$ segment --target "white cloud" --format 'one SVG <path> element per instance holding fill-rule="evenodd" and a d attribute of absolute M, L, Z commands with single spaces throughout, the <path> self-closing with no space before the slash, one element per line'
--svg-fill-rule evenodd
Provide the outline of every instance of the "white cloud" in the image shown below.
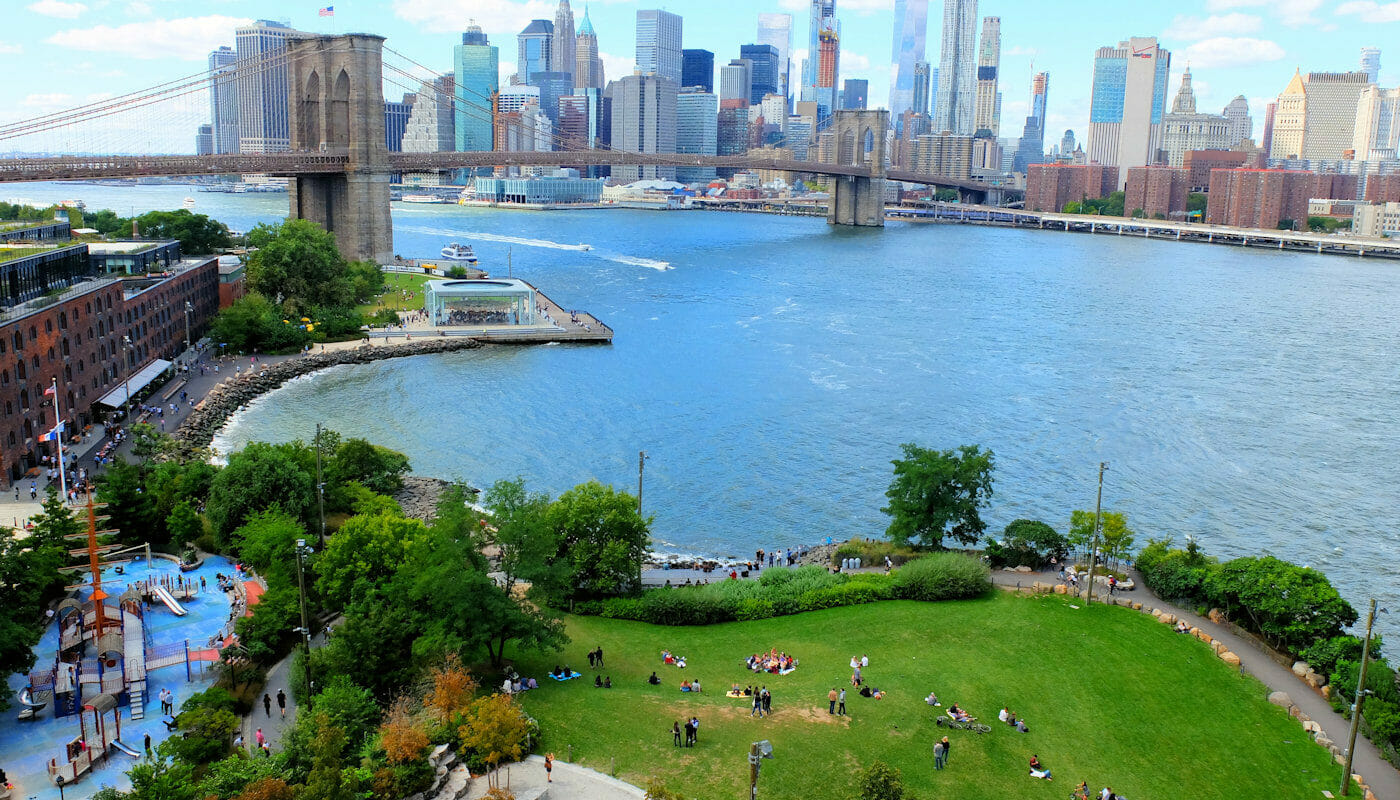
<path fill-rule="evenodd" d="M 426 30 L 460 30 L 472 19 L 487 32 L 517 32 L 525 27 L 530 20 L 538 18 L 553 20 L 557 4 L 544 0 L 495 0 L 485 3 L 475 0 L 393 0 L 392 6 L 395 15 Z M 576 12 L 576 18 L 581 18 L 581 13 Z"/>
<path fill-rule="evenodd" d="M 499 78 L 499 83 L 501 87 L 509 86 L 509 79 L 517 72 L 517 65 L 512 62 L 498 62 Z"/>
<path fill-rule="evenodd" d="M 27 95 L 19 104 L 24 107 L 38 109 L 58 109 L 71 105 L 73 100 L 71 95 L 64 93 L 40 93 Z"/>
<path fill-rule="evenodd" d="M 635 58 L 627 56 L 622 56 L 600 51 L 599 56 L 603 63 L 605 79 L 609 81 L 618 79 L 633 74 L 636 64 Z"/>
<path fill-rule="evenodd" d="M 152 7 L 147 3 L 140 0 L 136 0 L 127 5 L 126 9 L 126 13 L 133 16 L 150 16 L 153 12 Z"/>
<path fill-rule="evenodd" d="M 1024 47 L 1020 45 L 1016 45 L 1002 51 L 1002 56 L 1024 56 L 1035 57 L 1039 52 L 1037 48 L 1029 47 Z"/>
<path fill-rule="evenodd" d="M 158 59 L 167 58 L 196 61 L 205 61 L 210 50 L 227 41 L 231 29 L 251 23 L 250 19 L 213 15 L 212 16 L 146 21 L 114 27 L 103 25 L 92 28 L 63 31 L 48 37 L 47 43 L 65 47 L 143 59 Z"/>
<path fill-rule="evenodd" d="M 1323 0 L 1209 0 L 1207 6 L 1211 11 L 1239 8 L 1264 8 L 1289 27 L 1302 27 L 1320 24 L 1313 14 L 1323 5 Z"/>
<path fill-rule="evenodd" d="M 66 19 L 75 19 L 88 9 L 84 3 L 63 2 L 63 0 L 40 0 L 27 6 L 28 10 L 41 15 Z"/>
<path fill-rule="evenodd" d="M 841 0 L 839 12 L 853 12 L 862 16 L 867 16 L 879 13 L 891 12 L 894 7 L 894 0 Z M 807 12 L 810 8 L 810 0 L 780 0 L 779 5 L 781 9 L 794 12 Z"/>
<path fill-rule="evenodd" d="M 1281 60 L 1285 55 L 1284 49 L 1273 41 L 1246 37 L 1216 37 L 1194 43 L 1182 51 L 1182 57 L 1194 67 L 1203 68 L 1221 68 Z"/>
<path fill-rule="evenodd" d="M 1235 12 L 1219 15 L 1213 15 L 1203 18 L 1178 15 L 1163 33 L 1165 38 L 1193 41 L 1211 37 L 1248 34 L 1257 31 L 1262 23 L 1262 19 L 1255 15 Z"/>
<path fill-rule="evenodd" d="M 1337 15 L 1358 15 L 1362 21 L 1370 23 L 1386 23 L 1400 21 L 1400 2 L 1378 3 L 1373 0 L 1353 0 L 1342 4 L 1336 10 Z"/>
<path fill-rule="evenodd" d="M 867 72 L 872 68 L 871 59 L 865 55 L 853 52 L 842 52 L 840 55 L 840 66 L 843 74 L 850 72 L 863 73 Z"/>
<path fill-rule="evenodd" d="M 16 44 L 9 44 L 0 42 L 0 55 L 9 54 L 19 54 L 23 53 L 23 46 Z"/>

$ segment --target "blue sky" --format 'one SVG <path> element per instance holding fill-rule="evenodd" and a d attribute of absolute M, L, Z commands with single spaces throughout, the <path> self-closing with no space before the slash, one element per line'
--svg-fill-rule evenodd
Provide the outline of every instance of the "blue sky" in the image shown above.
<path fill-rule="evenodd" d="M 0 30 L 0 74 L 23 79 L 0 82 L 0 122 L 10 122 L 146 87 L 199 71 L 210 48 L 233 43 L 233 27 L 256 18 L 278 19 L 305 30 L 328 33 L 362 31 L 388 36 L 388 46 L 431 68 L 450 70 L 452 48 L 469 19 L 475 19 L 502 49 L 503 72 L 513 70 L 515 33 L 534 17 L 552 18 L 556 0 L 336 0 L 334 18 L 319 18 L 315 0 L 298 4 L 269 0 L 4 0 L 6 24 Z M 1086 133 L 1093 51 L 1132 35 L 1157 35 L 1173 53 L 1172 94 L 1189 60 L 1201 110 L 1217 111 L 1237 93 L 1248 97 L 1255 112 L 1256 138 L 1262 127 L 1262 106 L 1285 86 L 1295 67 L 1319 71 L 1355 69 L 1362 45 L 1385 46 L 1400 33 L 1400 0 L 1187 0 L 1139 4 L 981 0 L 978 14 L 1002 17 L 1002 136 L 1018 136 L 1026 110 L 1030 76 L 1041 69 L 1051 73 L 1047 146 L 1069 127 L 1081 141 Z M 684 46 L 714 50 L 721 64 L 754 38 L 758 12 L 779 11 L 794 14 L 794 52 L 805 49 L 806 0 L 690 0 L 661 6 L 685 18 Z M 836 0 L 843 31 L 842 76 L 870 79 L 872 105 L 887 101 L 894 0 Z M 97 149 L 191 150 L 194 124 L 206 117 L 200 96 L 188 96 L 163 111 L 135 115 L 104 133 L 84 132 L 76 135 Z M 610 78 L 631 70 L 634 53 L 634 11 L 656 4 L 595 0 L 588 4 Z M 928 59 L 936 64 L 943 3 L 931 0 Z M 1400 84 L 1400 47 L 1382 54 L 1382 85 Z M 0 141 L 0 153 L 15 148 L 16 141 Z M 582 18 L 583 2 L 574 3 L 576 20 Z"/>

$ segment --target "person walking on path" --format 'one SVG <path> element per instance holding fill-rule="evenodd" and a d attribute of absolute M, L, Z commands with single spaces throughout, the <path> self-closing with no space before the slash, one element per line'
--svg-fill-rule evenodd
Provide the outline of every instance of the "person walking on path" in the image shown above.
<path fill-rule="evenodd" d="M 675 747 L 682 747 L 682 736 L 680 724 L 678 721 L 674 721 L 672 730 L 673 736 L 673 743 Z"/>
<path fill-rule="evenodd" d="M 761 691 L 759 692 L 755 692 L 753 696 L 753 703 L 750 716 L 752 717 L 756 715 L 761 719 L 764 715 L 763 710 L 762 693 Z"/>
<path fill-rule="evenodd" d="M 144 735 L 144 749 L 147 757 L 149 758 L 153 757 L 152 740 L 150 734 L 148 733 Z"/>
<path fill-rule="evenodd" d="M 845 702 L 846 692 L 844 688 L 842 688 L 839 693 L 838 698 L 838 707 L 837 714 L 841 716 L 846 716 L 846 704 Z"/>
<path fill-rule="evenodd" d="M 934 746 L 933 750 L 935 762 L 935 769 L 940 771 L 944 769 L 946 764 L 946 748 L 942 741 L 937 741 Z"/>
<path fill-rule="evenodd" d="M 270 712 L 272 700 L 270 694 L 264 693 L 263 703 L 265 711 L 265 715 L 270 718 Z"/>
<path fill-rule="evenodd" d="M 265 744 L 266 739 L 262 729 L 258 728 L 255 733 L 255 739 L 258 746 L 260 748 Z"/>
<path fill-rule="evenodd" d="M 545 767 L 547 778 L 547 783 L 552 783 L 552 768 L 554 760 L 554 755 L 552 752 L 545 755 Z"/>
<path fill-rule="evenodd" d="M 277 702 L 282 718 L 286 718 L 286 708 L 287 698 L 284 690 L 280 689 L 279 690 L 276 697 Z"/>
<path fill-rule="evenodd" d="M 945 767 L 950 755 L 951 747 L 951 743 L 948 737 L 946 736 L 942 738 L 941 743 L 944 748 L 944 759 Z"/>
<path fill-rule="evenodd" d="M 838 691 L 833 687 L 828 694 L 829 708 L 829 715 L 834 715 L 835 713 L 836 703 L 838 699 Z"/>

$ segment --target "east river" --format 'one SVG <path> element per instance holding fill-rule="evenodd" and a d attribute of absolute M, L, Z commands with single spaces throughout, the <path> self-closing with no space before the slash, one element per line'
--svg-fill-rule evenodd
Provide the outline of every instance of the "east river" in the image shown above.
<path fill-rule="evenodd" d="M 1097 464 L 1107 460 L 1104 507 L 1125 512 L 1139 538 L 1194 535 L 1215 556 L 1271 553 L 1325 570 L 1360 611 L 1369 595 L 1400 609 L 1397 460 L 1400 437 L 1400 263 L 1131 239 L 948 225 L 892 224 L 882 231 L 834 229 L 817 219 L 703 212 L 588 211 L 539 213 L 395 204 L 395 252 L 431 258 L 449 241 L 471 244 L 494 275 L 525 276 L 565 307 L 585 308 L 616 329 L 613 346 L 504 347 L 335 369 L 288 385 L 240 413 L 215 445 L 227 451 L 251 440 L 309 439 L 316 423 L 406 451 L 416 472 L 488 485 L 501 477 L 524 476 L 532 488 L 557 493 L 592 477 L 635 492 L 638 450 L 648 451 L 644 498 L 659 550 L 742 556 L 756 549 L 884 532 L 881 508 L 901 441 L 939 448 L 979 443 L 997 454 L 991 530 L 1019 517 L 1041 518 L 1065 531 L 1072 508 L 1093 509 Z M 196 208 L 240 229 L 285 215 L 286 195 L 215 195 L 184 186 L 109 187 L 33 183 L 7 186 L 8 197 L 50 201 L 75 198 L 125 214 L 196 200 Z"/>

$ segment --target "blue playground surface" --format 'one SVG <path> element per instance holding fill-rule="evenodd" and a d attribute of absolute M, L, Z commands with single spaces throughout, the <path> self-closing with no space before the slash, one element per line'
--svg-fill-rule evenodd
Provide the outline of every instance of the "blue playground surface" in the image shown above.
<path fill-rule="evenodd" d="M 144 624 L 151 649 L 172 652 L 181 648 L 187 640 L 189 652 L 212 649 L 212 640 L 230 621 L 232 596 L 219 590 L 215 574 L 234 575 L 234 564 L 221 557 L 208 557 L 199 568 L 182 573 L 175 562 L 157 557 L 149 565 L 144 557 L 122 564 L 125 574 L 117 575 L 115 565 L 102 570 L 102 587 L 112 605 L 131 582 L 153 578 L 205 580 L 206 586 L 191 598 L 178 601 L 187 613 L 179 617 L 158 600 L 144 610 Z M 80 735 L 79 715 L 55 718 L 53 700 L 52 696 L 32 721 L 20 721 L 17 716 L 24 708 L 15 698 L 9 710 L 0 713 L 0 766 L 14 785 L 12 800 L 55 800 L 61 796 L 45 767 L 52 758 L 64 762 L 64 745 Z M 182 660 L 175 665 L 148 669 L 143 719 L 132 720 L 130 707 L 121 705 L 121 743 L 140 753 L 147 733 L 155 746 L 170 735 L 160 715 L 159 694 L 163 688 L 173 692 L 176 711 L 184 700 L 211 684 L 215 662 Z M 104 786 L 130 788 L 125 772 L 137 759 L 114 749 L 107 758 L 95 763 L 92 771 L 64 787 L 65 798 L 87 798 Z M 38 657 L 34 670 L 52 667 L 59 642 L 59 625 L 56 617 L 46 630 L 35 651 Z M 11 674 L 6 681 L 16 695 L 29 684 L 27 675 Z M 82 696 L 86 702 L 98 693 L 97 687 L 87 686 Z M 78 594 L 85 600 L 92 592 L 86 586 Z M 87 730 L 92 734 L 92 713 L 87 714 Z M 91 578 L 85 571 L 74 578 Z M 105 724 L 111 727 L 110 711 Z"/>

